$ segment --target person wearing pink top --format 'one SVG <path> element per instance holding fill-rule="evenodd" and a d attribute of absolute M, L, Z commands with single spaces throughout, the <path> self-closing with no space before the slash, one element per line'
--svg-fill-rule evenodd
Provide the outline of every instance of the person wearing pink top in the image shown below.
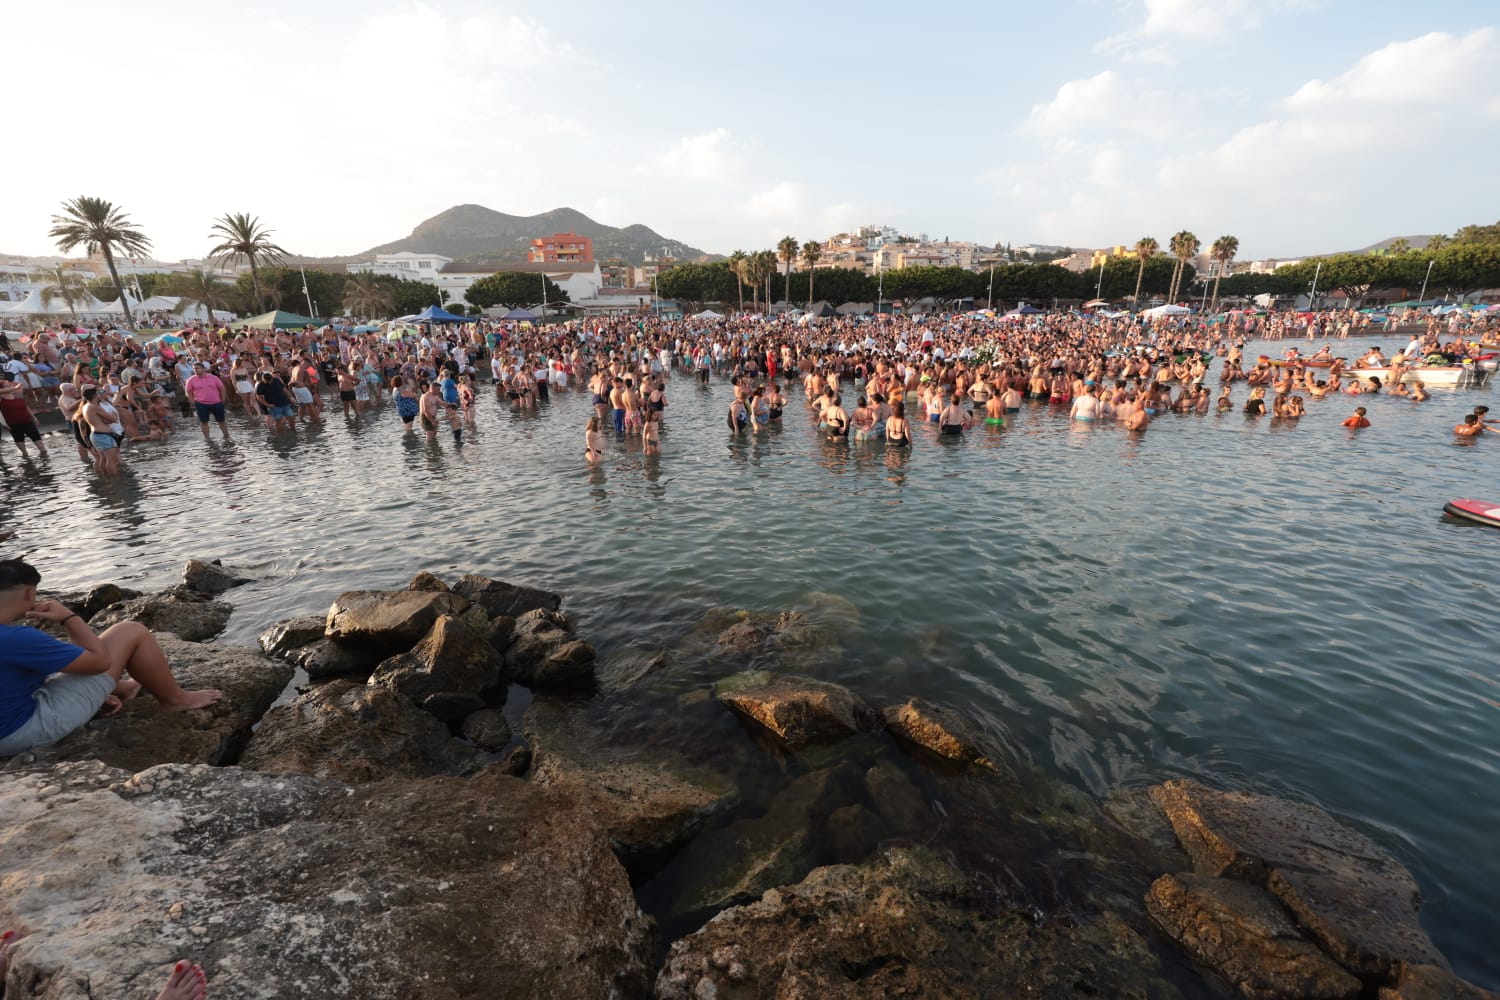
<path fill-rule="evenodd" d="M 210 440 L 208 423 L 211 417 L 215 420 L 225 441 L 230 439 L 227 428 L 223 381 L 213 371 L 211 363 L 205 363 L 183 384 L 193 403 L 204 439 Z"/>

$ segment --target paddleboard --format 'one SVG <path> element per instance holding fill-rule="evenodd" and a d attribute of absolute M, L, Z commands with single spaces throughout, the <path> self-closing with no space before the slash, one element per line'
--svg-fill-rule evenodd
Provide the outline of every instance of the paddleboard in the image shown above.
<path fill-rule="evenodd" d="M 1469 499 L 1456 499 L 1444 505 L 1444 513 L 1450 516 L 1482 524 L 1500 527 L 1500 502 Z"/>

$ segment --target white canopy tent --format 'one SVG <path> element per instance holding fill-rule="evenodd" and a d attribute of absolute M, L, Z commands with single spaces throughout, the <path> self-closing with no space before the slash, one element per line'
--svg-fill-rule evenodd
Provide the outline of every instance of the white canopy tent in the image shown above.
<path fill-rule="evenodd" d="M 701 312 L 693 315 L 691 318 L 696 319 L 716 319 L 723 318 L 723 315 L 710 309 L 706 309 Z"/>
<path fill-rule="evenodd" d="M 1157 318 L 1167 316 L 1176 316 L 1192 313 L 1189 308 L 1171 304 L 1167 304 L 1149 309 L 1143 311 L 1140 315 L 1149 318 Z"/>

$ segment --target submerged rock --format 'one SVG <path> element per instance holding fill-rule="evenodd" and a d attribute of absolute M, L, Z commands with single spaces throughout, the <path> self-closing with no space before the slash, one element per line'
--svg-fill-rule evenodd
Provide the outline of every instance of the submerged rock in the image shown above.
<path fill-rule="evenodd" d="M 232 614 L 232 606 L 226 603 L 208 599 L 185 587 L 178 587 L 158 594 L 134 598 L 108 605 L 89 621 L 97 631 L 123 621 L 138 621 L 153 632 L 173 634 L 184 640 L 197 642 L 208 639 L 222 632 Z"/>
<path fill-rule="evenodd" d="M 587 808 L 551 791 L 492 771 L 472 778 L 389 782 L 352 788 L 321 778 L 169 764 L 135 775 L 84 764 L 0 779 L 0 814 L 7 818 L 0 856 L 6 891 L 0 897 L 0 924 L 30 930 L 12 956 L 10 981 L 38 997 L 144 997 L 154 995 L 174 959 L 187 954 L 204 965 L 216 997 L 240 998 L 319 996 L 398 1000 L 414 997 L 610 1000 L 645 1000 L 654 964 L 651 921 L 638 910 L 628 879 Z"/>
<path fill-rule="evenodd" d="M 719 701 L 746 718 L 761 725 L 789 744 L 797 745 L 813 741 L 839 739 L 873 727 L 878 723 L 878 715 L 857 696 L 840 685 L 761 671 L 747 671 L 722 680 L 714 687 Z"/>
<path fill-rule="evenodd" d="M 371 685 L 388 687 L 447 722 L 455 722 L 484 705 L 483 694 L 500 684 L 501 654 L 454 615 L 439 616 L 415 648 L 380 662 L 368 681 Z"/>
<path fill-rule="evenodd" d="M 1174 996 L 1145 940 L 1115 915 L 1105 914 L 1039 925 L 1025 914 L 993 910 L 983 892 L 945 858 L 922 850 L 892 849 L 872 864 L 819 867 L 798 884 L 766 892 L 759 901 L 723 911 L 697 932 L 675 942 L 657 979 L 658 1000 L 746 1000 L 768 997 L 862 1000 L 872 997 L 900 997 L 912 1000 L 981 1000 L 1004 997 L 1068 998 L 1083 997 L 1141 998 Z"/>
<path fill-rule="evenodd" d="M 1410 872 L 1367 837 L 1343 825 L 1317 807 L 1250 793 L 1218 791 L 1189 780 L 1169 781 L 1152 789 L 1153 800 L 1163 810 L 1200 873 L 1236 878 L 1264 886 L 1335 961 L 1356 974 L 1394 978 L 1404 963 L 1448 966 L 1417 920 L 1420 893 Z"/>
<path fill-rule="evenodd" d="M 272 660 L 251 649 L 210 646 L 180 640 L 167 634 L 157 636 L 177 681 L 187 689 L 215 688 L 224 692 L 221 701 L 206 709 L 176 713 L 160 713 L 154 699 L 144 692 L 126 704 L 118 715 L 91 721 L 56 744 L 12 757 L 9 768 L 64 761 L 95 759 L 132 772 L 168 762 L 222 765 L 235 762 L 254 725 L 267 711 L 294 676 L 291 665 Z"/>
<path fill-rule="evenodd" d="M 996 769 L 996 765 L 981 745 L 980 739 L 968 722 L 949 710 L 916 697 L 903 704 L 887 708 L 883 714 L 887 729 L 900 738 L 923 747 L 942 756 L 965 763 Z"/>
<path fill-rule="evenodd" d="M 252 582 L 254 578 L 237 571 L 226 568 L 218 559 L 207 562 L 193 559 L 187 562 L 182 573 L 185 584 L 194 591 L 202 595 L 211 597 L 216 596 L 236 587 Z"/>
<path fill-rule="evenodd" d="M 1259 887 L 1244 882 L 1191 874 L 1161 876 L 1152 886 L 1145 901 L 1152 920 L 1198 962 L 1216 972 L 1251 1000 L 1275 1000 L 1284 996 L 1310 1000 L 1352 1000 L 1362 989 L 1361 981 L 1332 961 L 1299 933 L 1276 900 Z"/>
<path fill-rule="evenodd" d="M 471 602 L 482 607 L 491 618 L 507 617 L 518 618 L 533 610 L 558 611 L 563 600 L 557 594 L 532 588 L 514 585 L 477 575 L 465 575 L 454 586 L 454 591 Z"/>
<path fill-rule="evenodd" d="M 304 774 L 336 779 L 348 783 L 366 783 L 394 777 L 416 777 L 468 773 L 479 766 L 475 750 L 452 739 L 445 725 L 388 688 L 336 680 L 305 690 L 289 703 L 270 710 L 249 742 L 239 762 L 245 768 L 276 774 Z"/>
<path fill-rule="evenodd" d="M 398 591 L 351 591 L 340 595 L 329 609 L 326 624 L 326 637 L 342 644 L 378 649 L 389 655 L 408 650 L 422 638 L 440 615 L 461 613 L 469 604 L 465 599 L 450 593 L 402 590 Z"/>

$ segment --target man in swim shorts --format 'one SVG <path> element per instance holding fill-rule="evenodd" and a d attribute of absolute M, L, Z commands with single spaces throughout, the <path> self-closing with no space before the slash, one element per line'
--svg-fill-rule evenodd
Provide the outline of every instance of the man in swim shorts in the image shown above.
<path fill-rule="evenodd" d="M 210 438 L 208 424 L 211 417 L 217 424 L 223 440 L 229 441 L 229 434 L 227 430 L 223 382 L 213 372 L 211 365 L 205 364 L 185 382 L 185 388 L 193 404 L 205 442 Z"/>

